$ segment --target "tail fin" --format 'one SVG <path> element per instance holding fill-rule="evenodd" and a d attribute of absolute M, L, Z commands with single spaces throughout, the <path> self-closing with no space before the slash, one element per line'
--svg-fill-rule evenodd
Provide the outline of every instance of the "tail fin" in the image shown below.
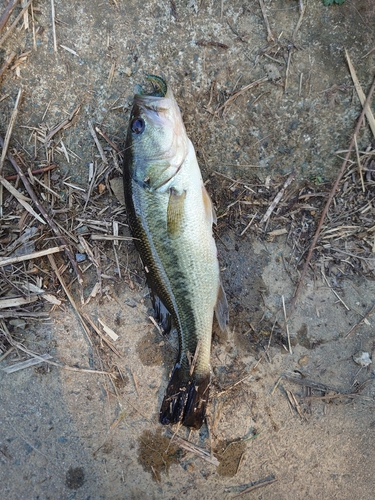
<path fill-rule="evenodd" d="M 209 393 L 210 377 L 210 373 L 199 377 L 195 374 L 190 375 L 188 370 L 183 369 L 178 362 L 175 366 L 162 403 L 160 411 L 160 422 L 164 425 L 172 424 L 180 422 L 185 426 L 199 429 L 202 425 L 204 421 L 206 413 L 206 409 Z"/>

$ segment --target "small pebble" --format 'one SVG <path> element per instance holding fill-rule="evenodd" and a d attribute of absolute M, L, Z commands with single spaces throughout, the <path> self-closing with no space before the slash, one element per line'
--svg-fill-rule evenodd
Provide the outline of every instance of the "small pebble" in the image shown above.
<path fill-rule="evenodd" d="M 76 253 L 75 256 L 78 263 L 81 262 L 85 261 L 87 257 L 86 258 L 86 254 Z"/>
<path fill-rule="evenodd" d="M 298 364 L 301 366 L 306 366 L 308 362 L 308 357 L 309 356 L 305 355 L 303 356 L 298 360 Z"/>
<path fill-rule="evenodd" d="M 357 353 L 353 355 L 353 359 L 355 363 L 356 363 L 362 367 L 366 367 L 370 365 L 372 362 L 372 361 L 368 352 L 358 351 Z"/>
<path fill-rule="evenodd" d="M 24 320 L 18 319 L 13 319 L 9 321 L 10 325 L 14 326 L 16 328 L 24 329 L 26 325 L 26 322 Z"/>

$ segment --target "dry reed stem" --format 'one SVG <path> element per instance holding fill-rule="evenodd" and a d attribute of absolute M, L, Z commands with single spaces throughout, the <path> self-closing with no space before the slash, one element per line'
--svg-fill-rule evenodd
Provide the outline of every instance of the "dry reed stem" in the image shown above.
<path fill-rule="evenodd" d="M 18 362 L 12 365 L 6 367 L 1 369 L 5 372 L 5 373 L 10 374 L 27 368 L 38 364 L 42 363 L 41 359 L 38 359 L 34 357 L 25 361 Z M 51 359 L 51 356 L 48 354 L 43 354 L 39 357 L 44 359 L 42 360 Z"/>
<path fill-rule="evenodd" d="M 55 11 L 54 0 L 51 0 L 51 11 L 52 25 L 53 39 L 54 51 L 57 52 L 57 44 L 56 35 L 55 16 Z"/>
<path fill-rule="evenodd" d="M 324 273 L 323 269 L 322 268 L 321 273 L 322 275 L 325 282 L 326 282 L 327 286 L 333 293 L 337 298 L 343 305 L 348 312 L 350 309 L 346 304 L 340 297 L 334 289 L 330 285 Z"/>
<path fill-rule="evenodd" d="M 38 300 L 38 295 L 30 295 L 29 297 L 25 298 L 21 297 L 5 299 L 0 299 L 0 309 L 3 309 L 13 307 L 18 307 L 20 306 L 29 304 L 34 302 Z"/>
<path fill-rule="evenodd" d="M 73 120 L 79 112 L 81 108 L 82 104 L 81 103 L 76 106 L 76 107 L 69 116 L 69 117 L 64 120 L 48 133 L 44 140 L 45 144 L 48 144 L 54 135 L 60 131 L 60 130 L 69 128 L 74 122 Z M 69 163 L 69 158 L 68 161 Z"/>
<path fill-rule="evenodd" d="M 59 246 L 57 247 L 53 247 L 45 250 L 33 252 L 33 253 L 28 254 L 16 257 L 11 257 L 3 259 L 0 259 L 0 267 L 2 267 L 13 264 L 33 259 L 38 258 L 55 253 L 60 252 L 65 249 L 65 246 Z"/>

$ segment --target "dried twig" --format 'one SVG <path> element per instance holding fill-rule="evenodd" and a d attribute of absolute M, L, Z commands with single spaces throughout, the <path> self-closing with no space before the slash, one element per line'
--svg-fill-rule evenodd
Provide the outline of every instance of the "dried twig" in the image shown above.
<path fill-rule="evenodd" d="M 360 159 L 358 146 L 356 136 L 354 136 L 354 142 L 357 160 L 358 168 L 359 173 L 361 182 L 362 190 L 364 192 L 365 192 L 365 188 L 363 176 L 362 167 Z"/>
<path fill-rule="evenodd" d="M 286 180 L 282 188 L 276 196 L 274 200 L 269 207 L 261 220 L 261 223 L 265 223 L 268 219 L 275 208 L 281 199 L 286 189 L 291 183 L 294 179 L 296 172 L 293 170 L 289 176 Z"/>
<path fill-rule="evenodd" d="M 5 372 L 5 373 L 10 374 L 35 365 L 42 363 L 42 360 L 34 357 L 25 361 L 19 362 L 18 362 L 12 365 L 6 367 L 1 369 Z M 48 354 L 43 354 L 39 357 L 44 359 L 43 360 L 51 359 L 51 356 Z"/>
<path fill-rule="evenodd" d="M 270 485 L 277 481 L 277 478 L 271 478 L 273 479 L 266 480 L 262 480 L 251 486 L 247 488 L 238 494 L 231 498 L 237 498 L 245 494 L 255 490 L 262 487 Z"/>
<path fill-rule="evenodd" d="M 353 82 L 359 98 L 362 106 L 364 105 L 366 97 L 362 89 L 357 76 L 353 65 L 350 58 L 349 54 L 347 50 L 345 50 L 346 57 Z M 365 113 L 374 137 L 375 139 L 375 119 L 370 106 L 368 106 Z"/>
<path fill-rule="evenodd" d="M 335 288 L 331 287 L 326 277 L 323 268 L 321 271 L 322 276 L 328 287 L 333 293 L 337 298 L 343 305 L 348 312 L 351 309 L 346 304 L 340 297 L 334 289 Z"/>
<path fill-rule="evenodd" d="M 176 435 L 171 436 L 171 441 L 180 447 L 188 451 L 193 453 L 199 457 L 213 465 L 218 466 L 219 462 L 217 458 L 211 455 L 209 451 L 203 448 L 199 447 L 192 443 Z"/>
<path fill-rule="evenodd" d="M 292 38 L 293 42 L 294 42 L 299 29 L 301 25 L 302 21 L 305 11 L 306 8 L 303 3 L 303 0 L 299 0 L 300 17 L 299 18 L 296 26 L 294 30 Z"/>
<path fill-rule="evenodd" d="M 67 129 L 68 128 L 74 123 L 74 119 L 80 110 L 82 105 L 83 104 L 78 104 L 76 107 L 69 116 L 69 117 L 64 120 L 50 131 L 48 135 L 47 135 L 45 139 L 45 143 L 48 144 L 49 142 L 56 133 L 63 129 Z"/>
<path fill-rule="evenodd" d="M 346 338 L 351 334 L 368 318 L 372 315 L 375 310 L 375 304 L 374 304 L 371 309 L 367 312 L 357 324 L 353 326 L 349 332 L 343 337 Z"/>
<path fill-rule="evenodd" d="M 13 129 L 14 124 L 17 117 L 19 104 L 22 94 L 22 88 L 20 88 L 17 96 L 15 104 L 9 123 L 2 147 L 2 153 L 0 159 L 0 175 L 2 174 L 3 166 L 6 154 L 8 149 L 9 143 Z"/>
<path fill-rule="evenodd" d="M 293 409 L 294 408 L 295 409 L 301 418 L 306 420 L 306 417 L 302 412 L 298 402 L 294 394 L 290 391 L 286 389 L 286 393 L 289 401 Z"/>
<path fill-rule="evenodd" d="M 222 48 L 224 49 L 228 49 L 229 47 L 229 46 L 223 43 L 210 40 L 207 41 L 202 39 L 196 42 L 196 45 L 205 47 L 209 46 Z"/>
<path fill-rule="evenodd" d="M 0 18 L 0 33 L 1 33 L 5 26 L 8 21 L 8 20 L 14 9 L 17 5 L 19 1 L 20 0 L 10 0 L 6 7 L 5 8 Z"/>
<path fill-rule="evenodd" d="M 357 135 L 362 124 L 364 116 L 372 98 L 373 93 L 375 89 L 375 77 L 366 100 L 354 131 L 353 137 L 351 141 L 346 155 L 334 185 L 331 191 L 323 211 L 307 256 L 297 287 L 290 306 L 289 316 L 290 316 L 295 306 L 301 286 L 311 260 L 313 252 L 320 234 L 322 226 L 333 198 L 335 195 L 344 172 L 354 145 L 354 139 Z"/>
<path fill-rule="evenodd" d="M 262 13 L 266 27 L 267 31 L 267 41 L 269 41 L 270 42 L 275 40 L 275 39 L 270 28 L 267 16 L 265 7 L 264 2 L 263 0 L 259 0 L 259 2 Z"/>
<path fill-rule="evenodd" d="M 90 373 L 102 375 L 107 375 L 112 377 L 114 376 L 110 372 L 88 369 L 72 367 L 67 365 L 62 365 L 45 358 L 27 349 L 20 344 L 13 341 L 13 345 L 18 349 L 19 349 L 33 357 L 41 361 L 56 367 L 70 371 L 79 372 Z"/>
<path fill-rule="evenodd" d="M 282 295 L 282 301 L 284 317 L 286 332 L 287 332 L 288 348 L 288 349 L 291 355 L 292 353 L 292 351 L 290 339 L 290 335 L 288 323 L 288 317 L 287 319 L 285 304 L 284 295 Z"/>
<path fill-rule="evenodd" d="M 51 165 L 49 165 L 45 167 L 38 169 L 33 170 L 26 172 L 26 176 L 27 174 L 30 178 L 30 172 L 32 176 L 45 173 L 56 168 L 58 166 L 55 164 Z M 19 177 L 18 174 L 14 174 L 14 175 L 5 176 L 4 178 L 8 181 L 15 180 Z"/>
<path fill-rule="evenodd" d="M 108 161 L 104 153 L 104 151 L 99 141 L 95 131 L 91 122 L 89 121 L 88 120 L 88 124 L 90 132 L 93 138 L 98 150 L 102 160 L 105 165 L 108 165 Z"/>
<path fill-rule="evenodd" d="M 327 392 L 331 391 L 337 393 L 339 393 L 344 395 L 347 393 L 344 391 L 342 391 L 338 389 L 331 386 L 326 385 L 322 383 L 318 382 L 305 378 L 298 378 L 294 376 L 290 376 L 284 373 L 281 377 L 289 381 L 297 384 L 303 386 L 309 387 L 314 390 L 317 390 L 323 392 Z"/>
<path fill-rule="evenodd" d="M 53 270 L 54 271 L 68 298 L 80 321 L 89 341 L 90 345 L 92 344 L 90 337 L 90 331 L 76 305 L 75 301 L 65 283 L 58 269 L 55 261 L 53 255 L 48 255 L 49 260 Z"/>
<path fill-rule="evenodd" d="M 10 56 L 8 58 L 3 65 L 0 70 L 0 82 L 5 72 L 12 62 L 16 56 L 16 52 L 12 52 Z"/>
<path fill-rule="evenodd" d="M 28 202 L 30 199 L 26 197 L 21 193 L 16 190 L 5 178 L 0 175 L 0 191 L 3 186 L 8 190 L 8 192 L 12 194 L 24 208 L 40 222 L 45 225 L 46 223 L 34 210 Z M 2 215 L 2 207 L 0 204 L 0 215 Z M 1 190 L 0 194 L 3 194 Z"/>
<path fill-rule="evenodd" d="M 115 151 L 119 154 L 121 154 L 121 152 L 120 150 L 114 142 L 109 139 L 107 135 L 96 126 L 95 129 L 95 131 L 101 135 Z"/>
<path fill-rule="evenodd" d="M 99 336 L 116 355 L 121 358 L 122 357 L 118 350 L 113 346 L 113 345 L 102 333 L 92 320 L 88 314 L 82 313 L 82 315 L 85 319 Z"/>
<path fill-rule="evenodd" d="M 21 11 L 12 24 L 9 28 L 8 30 L 0 40 L 0 47 L 2 46 L 5 41 L 12 32 L 17 25 L 19 21 L 23 16 L 24 14 L 28 9 L 33 0 L 29 0 L 25 6 Z M 1 28 L 0 31 L 1 33 Z"/>
<path fill-rule="evenodd" d="M 19 166 L 14 157 L 8 152 L 8 158 L 14 168 L 21 179 L 28 193 L 40 212 L 48 223 L 51 228 L 60 241 L 64 245 L 64 249 L 73 267 L 77 276 L 78 282 L 81 289 L 83 281 L 82 278 L 82 274 L 72 253 L 65 239 L 61 234 L 57 226 L 53 220 L 52 220 L 47 211 L 40 203 L 32 187 L 21 168 Z M 0 136 L 0 146 L 3 147 L 4 141 Z"/>
<path fill-rule="evenodd" d="M 266 82 L 268 81 L 268 77 L 262 77 L 262 78 L 251 83 L 244 87 L 227 99 L 228 100 L 215 111 L 215 114 L 217 114 L 233 101 L 240 95 L 241 95 L 248 90 L 256 86 Z"/>

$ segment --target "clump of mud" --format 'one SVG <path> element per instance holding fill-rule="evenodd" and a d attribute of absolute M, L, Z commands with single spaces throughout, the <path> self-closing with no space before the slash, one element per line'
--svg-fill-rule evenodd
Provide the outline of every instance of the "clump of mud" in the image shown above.
<path fill-rule="evenodd" d="M 68 488 L 71 489 L 76 490 L 80 488 L 84 483 L 85 481 L 85 477 L 84 470 L 81 466 L 76 468 L 70 467 L 67 472 L 66 475 L 66 479 L 65 483 Z"/>
<path fill-rule="evenodd" d="M 150 472 L 154 480 L 159 482 L 161 472 L 168 473 L 171 464 L 178 463 L 181 455 L 181 451 L 176 446 L 171 443 L 169 438 L 161 434 L 160 430 L 153 431 L 145 430 L 139 438 L 138 461 L 146 471 Z"/>
<path fill-rule="evenodd" d="M 163 361 L 163 358 L 160 346 L 160 340 L 153 338 L 148 334 L 143 337 L 138 343 L 137 348 L 137 352 L 143 365 L 148 366 L 161 365 Z"/>
<path fill-rule="evenodd" d="M 244 454 L 246 449 L 246 442 L 241 439 L 240 440 L 230 441 L 220 441 L 215 451 L 215 456 L 216 454 L 221 462 L 217 468 L 217 472 L 220 476 L 227 477 L 231 477 L 235 476 L 239 468 Z"/>

